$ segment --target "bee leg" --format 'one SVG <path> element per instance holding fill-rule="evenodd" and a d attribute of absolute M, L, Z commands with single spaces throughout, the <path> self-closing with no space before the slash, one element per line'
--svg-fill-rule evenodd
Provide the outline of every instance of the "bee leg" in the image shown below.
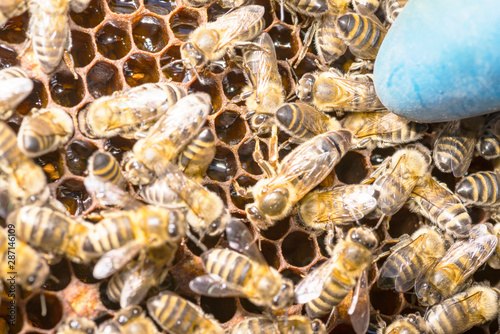
<path fill-rule="evenodd" d="M 300 50 L 299 56 L 295 62 L 294 68 L 298 68 L 297 67 L 306 55 L 308 49 L 312 42 L 314 36 L 319 24 L 319 20 L 316 20 L 310 27 L 306 33 L 305 37 L 304 38 L 303 44 Z"/>
<path fill-rule="evenodd" d="M 264 160 L 264 157 L 262 151 L 260 147 L 260 141 L 257 137 L 256 140 L 255 149 L 252 156 L 254 160 L 264 172 L 267 176 L 268 177 L 273 177 L 276 173 L 271 163 L 267 161 Z"/>
<path fill-rule="evenodd" d="M 252 198 L 253 196 L 251 192 L 251 189 L 247 189 L 239 185 L 239 184 L 233 177 L 231 181 L 236 192 L 239 196 L 247 198 Z"/>
<path fill-rule="evenodd" d="M 276 171 L 279 158 L 278 136 L 278 128 L 276 124 L 274 123 L 271 130 L 271 135 L 269 143 L 269 161 L 272 166 Z"/>

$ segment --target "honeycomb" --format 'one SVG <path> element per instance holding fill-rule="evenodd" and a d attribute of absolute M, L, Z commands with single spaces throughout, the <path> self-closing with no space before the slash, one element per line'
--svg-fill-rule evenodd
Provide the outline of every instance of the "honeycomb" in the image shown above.
<path fill-rule="evenodd" d="M 216 134 L 216 155 L 204 177 L 204 186 L 222 196 L 233 216 L 245 218 L 244 206 L 250 201 L 239 196 L 232 185 L 233 179 L 246 188 L 254 184 L 264 175 L 251 156 L 256 144 L 244 115 L 244 103 L 233 104 L 230 100 L 240 93 L 245 83 L 243 72 L 226 59 L 216 62 L 203 83 L 198 80 L 172 61 L 180 59 L 179 46 L 198 25 L 213 20 L 227 10 L 214 3 L 200 8 L 188 8 L 179 0 L 93 0 L 83 13 L 70 12 L 73 57 L 77 76 L 76 79 L 63 62 L 53 74 L 46 75 L 35 66 L 30 51 L 19 57 L 26 35 L 29 19 L 29 13 L 11 19 L 0 31 L 0 68 L 19 65 L 27 70 L 34 83 L 34 91 L 19 107 L 8 123 L 16 132 L 22 119 L 31 109 L 55 106 L 63 108 L 72 116 L 75 123 L 75 135 L 62 149 L 36 159 L 36 163 L 43 167 L 53 196 L 63 203 L 71 215 L 80 217 L 101 209 L 95 198 L 86 192 L 83 181 L 89 156 L 99 148 L 109 151 L 120 161 L 125 151 L 130 150 L 134 141 L 118 137 L 107 139 L 90 139 L 81 134 L 76 123 L 79 111 L 92 100 L 129 87 L 166 80 L 177 82 L 192 91 L 204 91 L 212 97 L 213 112 L 209 117 L 209 124 Z M 11 333 L 33 334 L 52 333 L 70 316 L 78 315 L 94 319 L 98 324 L 113 316 L 120 307 L 107 299 L 105 291 L 107 282 L 92 278 L 92 267 L 63 261 L 51 266 L 51 277 L 38 292 L 29 295 L 18 291 L 17 324 L 9 329 Z M 328 255 L 324 247 L 325 234 L 315 234 L 302 228 L 295 214 L 260 233 L 251 227 L 268 264 L 296 283 L 309 271 L 326 260 Z M 169 289 L 196 303 L 222 323 L 224 328 L 229 328 L 249 315 L 262 314 L 264 310 L 241 298 L 218 299 L 195 295 L 185 283 L 204 272 L 199 256 L 203 252 L 190 240 L 181 245 L 167 279 L 158 289 Z M 274 41 L 284 88 L 288 95 L 294 91 L 295 82 L 287 60 L 291 63 L 298 57 L 305 29 L 294 29 L 291 18 L 287 13 L 282 22 L 268 0 L 254 0 L 266 8 L 266 30 Z M 397 315 L 426 311 L 416 303 L 415 295 L 379 289 L 374 284 L 382 259 L 369 272 L 370 285 L 371 325 L 369 331 L 373 334 L 380 319 L 388 323 Z M 320 187 L 358 183 L 372 171 L 372 167 L 394 152 L 394 148 L 349 151 Z M 385 240 L 384 251 L 394 244 L 402 234 L 415 232 L 423 219 L 404 207 L 391 220 L 388 226 L 377 230 L 379 240 Z M 329 326 L 330 333 L 353 333 L 347 313 L 351 298 L 347 297 L 335 312 Z M 310 48 L 306 56 L 295 70 L 297 77 L 316 69 L 314 50 Z M 486 266 L 473 276 L 478 281 L 488 281 L 494 286 L 499 286 L 500 275 Z M 469 171 L 493 170 L 492 163 L 481 158 L 475 158 Z M 434 168 L 433 175 L 453 189 L 457 179 Z M 499 329 L 495 321 L 480 328 L 474 328 L 466 333 L 490 333 Z M 228 245 L 222 236 L 203 239 L 207 247 Z M 474 222 L 485 221 L 489 215 L 479 209 L 471 209 Z M 0 317 L 7 318 L 9 302 L 5 293 L 0 308 Z M 339 67 L 353 60 L 349 53 L 334 64 Z M 302 306 L 294 305 L 288 310 L 289 314 L 302 314 Z M 267 159 L 268 139 L 264 138 L 263 152 Z M 292 149 L 293 145 L 280 151 L 281 159 Z M 429 146 L 433 138 L 430 133 L 422 141 Z M 376 221 L 364 219 L 363 224 L 374 226 Z M 280 134 L 280 142 L 288 139 Z"/>

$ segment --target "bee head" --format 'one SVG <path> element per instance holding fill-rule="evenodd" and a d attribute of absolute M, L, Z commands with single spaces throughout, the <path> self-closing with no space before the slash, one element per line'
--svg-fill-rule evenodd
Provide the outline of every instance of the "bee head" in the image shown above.
<path fill-rule="evenodd" d="M 313 334 L 322 334 L 326 333 L 326 327 L 321 320 L 317 319 L 311 321 L 311 328 L 313 332 Z"/>
<path fill-rule="evenodd" d="M 316 80 L 315 76 L 310 73 L 308 73 L 303 75 L 301 79 L 300 79 L 296 89 L 296 94 L 299 99 L 304 101 L 309 103 L 312 99 L 312 93 L 314 84 Z"/>
<path fill-rule="evenodd" d="M 208 235 L 213 236 L 223 233 L 227 225 L 231 218 L 230 214 L 229 213 L 225 207 L 224 208 L 221 215 L 211 223 L 209 224 L 208 229 L 207 231 Z"/>
<path fill-rule="evenodd" d="M 74 317 L 76 318 L 70 318 L 67 323 L 69 328 L 74 331 L 77 331 L 88 334 L 92 334 L 97 333 L 97 329 L 95 325 L 96 324 L 91 321 L 84 318 L 83 318 Z"/>
<path fill-rule="evenodd" d="M 416 286 L 416 293 L 420 303 L 423 306 L 431 306 L 436 304 L 440 302 L 442 298 L 442 295 L 432 286 L 427 282 L 423 282 Z"/>
<path fill-rule="evenodd" d="M 124 173 L 126 177 L 132 184 L 137 185 L 146 185 L 152 182 L 154 178 L 154 174 L 137 159 L 132 152 L 127 152 L 123 158 L 122 164 Z"/>
<path fill-rule="evenodd" d="M 32 291 L 40 287 L 47 279 L 50 273 L 50 269 L 48 265 L 44 260 L 41 260 L 37 262 L 37 266 L 33 273 L 28 277 L 25 283 L 28 290 Z"/>
<path fill-rule="evenodd" d="M 364 246 L 369 249 L 373 249 L 377 247 L 378 243 L 377 239 L 374 233 L 370 230 L 366 228 L 362 227 L 357 227 L 349 230 L 347 237 L 348 240 L 358 243 Z"/>
<path fill-rule="evenodd" d="M 181 59 L 182 57 L 184 64 L 186 68 L 200 69 L 207 63 L 207 59 L 190 41 L 180 46 Z"/>
<path fill-rule="evenodd" d="M 251 118 L 251 120 L 250 124 L 253 130 L 258 130 L 260 134 L 261 133 L 268 133 L 271 131 L 272 119 L 272 115 L 266 114 L 259 114 L 254 113 L 254 114 Z"/>
<path fill-rule="evenodd" d="M 284 309 L 292 305 L 294 298 L 294 292 L 293 285 L 292 281 L 287 279 L 283 279 L 283 283 L 280 287 L 279 292 L 273 297 L 272 302 L 271 308 L 275 310 L 279 310 Z"/>

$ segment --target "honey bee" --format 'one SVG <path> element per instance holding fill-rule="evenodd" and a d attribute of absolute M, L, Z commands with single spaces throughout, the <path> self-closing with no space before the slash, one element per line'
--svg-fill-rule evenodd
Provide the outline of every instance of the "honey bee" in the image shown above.
<path fill-rule="evenodd" d="M 408 1 L 409 0 L 385 0 L 383 6 L 384 11 L 386 15 L 386 19 L 389 23 L 393 24 L 396 19 L 399 15 Z"/>
<path fill-rule="evenodd" d="M 333 13 L 329 12 L 323 16 L 315 32 L 315 43 L 318 55 L 318 56 L 323 64 L 330 64 L 341 57 L 346 51 L 348 47 L 342 39 L 338 35 L 336 28 L 336 23 L 337 15 Z M 304 51 L 308 51 L 306 47 Z"/>
<path fill-rule="evenodd" d="M 178 160 L 178 166 L 184 173 L 192 178 L 199 183 L 203 181 L 203 177 L 202 175 L 207 169 L 210 164 L 213 160 L 216 152 L 215 141 L 215 136 L 210 128 L 205 128 L 192 140 L 180 154 Z"/>
<path fill-rule="evenodd" d="M 12 116 L 13 112 L 20 103 L 30 94 L 33 89 L 33 81 L 28 78 L 28 74 L 20 67 L 11 67 L 0 70 L 0 120 L 6 120 Z M 0 27 L 2 24 L 1 13 L 2 9 L 0 3 Z"/>
<path fill-rule="evenodd" d="M 184 299 L 172 292 L 168 291 L 163 291 L 158 295 L 149 299 L 147 303 L 147 307 L 150 315 L 156 323 L 162 327 L 166 331 L 173 334 L 223 334 L 224 331 L 218 322 L 211 315 L 204 313 L 200 307 Z"/>
<path fill-rule="evenodd" d="M 27 0 L 3 0 L 0 4 L 0 27 L 4 25 L 10 18 L 15 17 L 23 13 L 27 10 Z"/>
<path fill-rule="evenodd" d="M 491 159 L 495 158 L 500 157 L 500 115 L 496 115 L 489 120 L 483 130 L 479 140 L 476 146 L 476 148 L 479 154 L 486 159 Z"/>
<path fill-rule="evenodd" d="M 326 334 L 326 327 L 319 319 L 311 320 L 303 316 L 297 316 L 283 317 L 279 318 L 275 321 L 267 317 L 261 316 L 256 316 L 247 319 L 236 324 L 228 334 L 246 334 L 250 333 L 257 334 L 285 334 L 289 333 L 312 334 Z"/>
<path fill-rule="evenodd" d="M 429 150 L 421 144 L 416 144 L 399 150 L 392 156 L 386 159 L 369 178 L 373 180 L 373 188 L 379 193 L 378 200 L 378 209 L 381 215 L 392 216 L 403 206 L 411 194 L 413 189 L 417 184 L 420 178 L 424 177 L 429 171 L 431 164 L 431 158 Z"/>
<path fill-rule="evenodd" d="M 474 149 L 484 123 L 483 115 L 465 120 L 451 121 L 444 127 L 434 145 L 433 157 L 437 168 L 444 173 L 452 173 L 456 177 L 460 177 L 465 174 L 472 160 Z"/>
<path fill-rule="evenodd" d="M 488 263 L 492 268 L 496 269 L 500 269 L 500 240 L 497 241 L 496 251 L 491 255 L 491 256 L 488 261 Z M 494 225 L 493 229 L 493 233 L 497 238 L 498 239 L 500 238 L 500 223 L 498 223 Z"/>
<path fill-rule="evenodd" d="M 410 236 L 404 235 L 400 240 L 390 251 L 391 253 L 380 269 L 378 281 L 378 286 L 382 288 L 394 288 L 398 292 L 405 292 L 411 289 L 417 280 L 425 274 L 430 267 L 444 256 L 446 243 L 444 237 L 436 228 L 424 226 Z"/>
<path fill-rule="evenodd" d="M 186 90 L 182 87 L 171 83 L 148 83 L 131 89 L 127 91 L 116 92 L 109 96 L 104 96 L 92 102 L 78 114 L 78 122 L 80 130 L 84 135 L 90 138 L 107 138 L 120 135 L 125 138 L 133 138 L 137 139 L 142 136 L 167 110 L 170 107 L 187 94 Z"/>
<path fill-rule="evenodd" d="M 37 157 L 56 150 L 68 142 L 74 133 L 74 127 L 72 117 L 61 109 L 55 108 L 50 109 L 32 110 L 29 116 L 24 117 L 19 130 L 17 141 L 20 149 L 22 153 L 29 157 Z"/>
<path fill-rule="evenodd" d="M 471 174 L 462 179 L 456 184 L 455 191 L 458 197 L 467 205 L 474 205 L 489 208 L 487 207 L 496 208 L 500 203 L 500 197 L 498 189 L 500 189 L 500 171 L 484 171 Z"/>
<path fill-rule="evenodd" d="M 10 274 L 15 267 L 16 276 L 15 280 L 16 284 L 20 285 L 25 289 L 32 291 L 37 289 L 47 280 L 50 270 L 45 258 L 39 253 L 21 240 L 16 240 L 13 235 L 8 235 L 6 229 L 0 228 L 0 270 L 0 278 L 5 281 L 10 278 Z M 14 230 L 15 226 L 6 226 L 10 230 Z"/>
<path fill-rule="evenodd" d="M 113 318 L 102 323 L 99 327 L 99 334 L 130 334 L 134 333 L 149 334 L 160 334 L 153 322 L 139 306 L 132 306 L 127 308 L 124 308 L 117 312 Z"/>
<path fill-rule="evenodd" d="M 237 190 L 242 196 L 254 196 L 255 202 L 247 205 L 245 209 L 248 219 L 260 229 L 266 229 L 273 225 L 274 221 L 280 220 L 289 214 L 293 206 L 326 177 L 350 148 L 353 134 L 347 130 L 341 129 L 319 135 L 301 144 L 288 154 L 279 165 L 275 166 L 269 162 L 264 161 L 258 140 L 257 141 L 254 154 L 254 159 L 265 173 L 267 177 L 260 180 L 250 189 L 246 191 L 234 183 Z M 269 155 L 272 161 L 277 161 L 277 126 L 274 126 L 271 141 L 271 151 Z"/>
<path fill-rule="evenodd" d="M 22 154 L 17 144 L 17 140 L 16 135 L 12 129 L 4 122 L 0 122 L 0 169 L 8 175 L 9 191 L 11 197 L 27 204 L 39 203 L 43 203 L 47 201 L 50 195 L 49 189 L 46 185 L 46 179 L 42 168 L 37 165 L 29 158 Z"/>
<path fill-rule="evenodd" d="M 230 246 L 235 250 L 227 249 L 212 249 L 202 254 L 202 259 L 207 275 L 200 276 L 191 281 L 189 285 L 191 290 L 202 295 L 217 297 L 242 297 L 247 298 L 256 305 L 269 307 L 273 310 L 282 310 L 292 305 L 293 299 L 293 285 L 292 281 L 280 275 L 277 270 L 269 266 L 253 241 L 253 236 L 243 223 L 237 220 L 231 220 L 226 227 L 226 236 Z"/>
<path fill-rule="evenodd" d="M 154 126 L 152 126 L 146 136 L 135 143 L 131 151 L 126 154 L 122 163 L 126 177 L 131 183 L 144 185 L 152 182 L 155 173 L 159 171 L 167 164 L 177 158 L 181 151 L 198 135 L 206 121 L 211 110 L 210 97 L 207 93 L 195 93 L 188 95 L 181 99 L 173 106 L 169 110 Z"/>
<path fill-rule="evenodd" d="M 263 6 L 255 5 L 250 5 L 239 8 L 224 15 L 219 17 L 216 21 L 203 24 L 191 33 L 187 42 L 181 45 L 180 50 L 183 63 L 186 68 L 194 70 L 196 74 L 206 66 L 210 62 L 221 59 L 227 53 L 233 53 L 235 47 L 248 45 L 250 41 L 257 37 L 263 29 L 265 23 L 263 17 L 265 10 Z"/>
<path fill-rule="evenodd" d="M 398 116 L 390 112 L 361 112 L 359 113 L 347 113 L 343 120 L 343 126 L 354 134 L 359 141 L 357 147 L 367 147 L 370 149 L 377 147 L 386 147 L 409 143 L 421 139 L 428 128 L 426 124 L 412 122 L 404 118 Z"/>
<path fill-rule="evenodd" d="M 152 247 L 158 247 L 166 242 L 177 243 L 185 236 L 184 215 L 178 210 L 169 209 L 147 205 L 140 205 L 135 208 L 120 210 L 108 210 L 100 213 L 104 218 L 93 226 L 92 230 L 84 236 L 82 249 L 88 256 L 95 257 L 101 256 L 94 268 L 94 277 L 98 279 L 109 277 L 120 269 L 144 249 Z"/>
<path fill-rule="evenodd" d="M 71 317 L 67 318 L 63 325 L 57 330 L 56 334 L 98 334 L 97 327 L 94 321 L 81 317 Z"/>
<path fill-rule="evenodd" d="M 296 90 L 297 97 L 305 102 L 312 103 L 318 110 L 326 112 L 333 111 L 372 111 L 384 108 L 377 96 L 375 91 L 373 82 L 367 81 L 356 80 L 348 75 L 345 75 L 338 70 L 332 68 L 327 71 L 319 71 L 303 75 L 298 84 Z"/>
<path fill-rule="evenodd" d="M 313 107 L 303 102 L 296 103 L 287 103 L 282 105 L 276 112 L 276 123 L 280 129 L 293 138 L 292 141 L 297 142 L 303 142 L 313 138 L 317 135 L 342 128 L 339 121 L 336 118 L 327 116 Z"/>
<path fill-rule="evenodd" d="M 239 7 L 251 4 L 253 0 L 199 0 L 183 0 L 183 1 L 186 6 L 198 8 L 209 4 L 216 3 L 221 7 L 224 8 L 232 8 Z"/>
<path fill-rule="evenodd" d="M 380 5 L 380 1 L 378 0 L 353 0 L 352 3 L 353 3 L 353 7 L 358 11 L 359 11 L 359 7 L 362 6 L 371 13 L 375 13 L 377 9 L 378 9 Z"/>
<path fill-rule="evenodd" d="M 312 318 L 321 317 L 328 314 L 355 288 L 353 300 L 348 311 L 353 327 L 357 333 L 366 333 L 369 323 L 369 319 L 368 282 L 366 274 L 366 270 L 372 261 L 373 253 L 378 244 L 377 239 L 373 231 L 362 227 L 357 227 L 349 230 L 345 239 L 338 242 L 332 252 L 332 257 L 316 269 L 308 274 L 295 288 L 295 301 L 300 304 L 306 303 L 306 312 Z"/>
<path fill-rule="evenodd" d="M 277 109 L 283 104 L 285 98 L 277 63 L 276 54 L 273 39 L 266 33 L 262 33 L 253 43 L 260 47 L 257 49 L 248 48 L 243 50 L 243 62 L 248 74 L 249 84 L 243 90 L 242 95 L 246 100 L 246 105 L 250 115 L 252 114 L 250 122 L 251 127 L 258 130 L 258 133 L 266 133 L 270 132 L 272 123 Z"/>
<path fill-rule="evenodd" d="M 7 218 L 7 223 L 16 225 L 16 235 L 22 240 L 34 247 L 53 256 L 64 255 L 72 261 L 79 263 L 87 262 L 91 259 L 82 253 L 83 240 L 93 225 L 78 221 L 60 212 L 48 207 L 41 207 L 31 205 L 24 206 L 12 212 Z"/>
<path fill-rule="evenodd" d="M 347 13 L 342 15 L 337 18 L 336 24 L 338 35 L 349 47 L 349 49 L 354 56 L 363 59 L 375 59 L 381 44 L 387 32 L 386 28 L 382 24 L 375 15 L 374 15 L 362 5 L 358 4 L 356 8 L 359 13 Z"/>
<path fill-rule="evenodd" d="M 139 259 L 131 261 L 111 277 L 108 283 L 106 293 L 111 301 L 119 302 L 121 307 L 124 309 L 131 305 L 139 304 L 143 300 L 150 288 L 158 285 L 165 279 L 168 273 L 167 269 L 171 264 L 178 247 L 177 244 L 167 242 L 159 246 L 148 248 L 145 252 L 141 254 Z"/>
<path fill-rule="evenodd" d="M 472 220 L 466 209 L 461 202 L 445 184 L 437 181 L 435 178 L 428 174 L 419 181 L 412 191 L 410 197 L 409 206 L 411 210 L 422 215 L 452 236 L 457 237 L 467 237 L 472 224 Z"/>
<path fill-rule="evenodd" d="M 209 191 L 204 187 L 186 176 L 177 168 L 173 165 L 167 165 L 158 179 L 149 185 L 142 187 L 140 194 L 143 199 L 148 203 L 164 207 L 179 208 L 187 207 L 188 211 L 186 215 L 186 220 L 195 231 L 200 235 L 217 235 L 222 233 L 226 227 L 227 222 L 230 220 L 230 215 L 223 202 L 217 194 Z"/>
<path fill-rule="evenodd" d="M 328 229 L 332 230 L 333 224 L 341 224 L 360 220 L 368 213 L 375 209 L 377 202 L 376 194 L 374 188 L 370 185 L 348 185 L 325 191 L 324 190 L 312 192 L 306 195 L 300 203 L 299 214 L 305 226 L 315 229 Z"/>
<path fill-rule="evenodd" d="M 452 297 L 433 307 L 425 314 L 425 321 L 428 327 L 430 333 L 463 333 L 475 326 L 480 325 L 492 320 L 497 316 L 499 299 L 497 292 L 493 288 L 477 285 L 468 289 L 464 292 L 457 294 Z"/>
<path fill-rule="evenodd" d="M 120 168 L 119 162 L 117 161 L 111 153 L 99 150 L 92 154 L 88 161 L 89 177 L 94 179 L 100 182 L 109 182 L 121 188 L 126 184 L 126 180 Z"/>
<path fill-rule="evenodd" d="M 63 57 L 65 50 L 69 50 L 71 46 L 70 28 L 68 11 L 70 6 L 75 11 L 81 11 L 85 10 L 91 0 L 40 0 L 36 1 L 29 1 L 29 9 L 31 16 L 28 32 L 33 46 L 33 50 L 35 58 L 45 73 L 52 73 L 58 66 Z"/>
<path fill-rule="evenodd" d="M 466 240 L 461 240 L 454 243 L 448 250 L 442 259 L 433 267 L 430 270 L 424 278 L 416 284 L 416 293 L 421 305 L 426 306 L 431 306 L 436 304 L 445 298 L 450 297 L 464 288 L 466 282 L 479 267 L 488 260 L 495 250 L 498 241 L 496 236 L 493 234 L 493 227 L 489 224 L 479 224 L 472 227 L 470 231 L 470 237 Z"/>
<path fill-rule="evenodd" d="M 426 324 L 424 319 L 418 314 L 411 314 L 405 317 L 401 316 L 397 316 L 395 321 L 386 327 L 384 326 L 378 329 L 377 334 L 415 334 L 428 333 L 429 331 Z"/>

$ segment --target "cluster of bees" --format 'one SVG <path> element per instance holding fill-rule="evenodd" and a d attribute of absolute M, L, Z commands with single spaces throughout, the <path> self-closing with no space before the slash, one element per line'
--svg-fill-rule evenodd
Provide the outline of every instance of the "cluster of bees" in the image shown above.
<path fill-rule="evenodd" d="M 247 85 L 232 102 L 245 101 L 248 120 L 256 142 L 253 157 L 265 176 L 248 190 L 232 181 L 238 194 L 255 199 L 245 207 L 248 222 L 260 230 L 266 230 L 282 219 L 296 213 L 306 229 L 327 234 L 324 245 L 331 257 L 309 273 L 296 285 L 267 264 L 244 221 L 232 218 L 221 198 L 201 185 L 202 177 L 216 154 L 215 135 L 206 125 L 211 109 L 211 96 L 201 92 L 188 93 L 186 89 L 172 82 L 146 84 L 94 100 L 78 114 L 79 131 L 89 138 L 110 138 L 116 136 L 137 140 L 120 163 L 109 153 L 98 149 L 90 158 L 84 185 L 108 209 L 85 217 L 72 218 L 58 201 L 51 197 L 43 171 L 32 159 L 59 149 L 71 139 L 75 131 L 71 116 L 56 108 L 33 110 L 23 121 L 17 134 L 5 123 L 0 121 L 0 189 L 11 199 L 5 214 L 7 226 L 16 233 L 16 283 L 27 291 L 37 291 L 49 276 L 49 265 L 63 256 L 76 263 L 94 263 L 93 276 L 98 279 L 109 279 L 106 292 L 110 300 L 118 302 L 122 309 L 112 318 L 97 326 L 90 318 L 69 318 L 57 333 L 158 333 L 157 326 L 170 333 L 225 333 L 218 321 L 189 301 L 168 290 L 146 300 L 147 314 L 141 307 L 150 289 L 164 281 L 180 244 L 187 237 L 205 251 L 201 257 L 206 272 L 189 283 L 191 291 L 211 297 L 243 297 L 266 309 L 266 315 L 248 318 L 225 332 L 234 333 L 326 333 L 329 318 L 337 305 L 352 292 L 352 301 L 348 311 L 355 332 L 364 333 L 375 325 L 380 333 L 460 333 L 499 316 L 499 291 L 484 284 L 471 284 L 471 276 L 484 264 L 500 269 L 500 224 L 474 224 L 466 206 L 481 206 L 495 218 L 500 200 L 500 172 L 483 171 L 465 176 L 475 152 L 487 159 L 500 158 L 500 116 L 496 114 L 446 123 L 439 131 L 431 150 L 420 142 L 429 126 L 404 119 L 386 110 L 376 96 L 371 76 L 373 61 L 389 26 L 395 19 L 407 1 L 382 0 L 385 25 L 375 14 L 379 1 L 345 0 L 321 1 L 289 0 L 274 4 L 291 13 L 295 23 L 308 28 L 298 62 L 303 58 L 313 38 L 320 61 L 319 71 L 297 78 L 295 96 L 287 97 L 282 86 L 273 40 L 263 29 L 264 7 L 244 1 L 220 1 L 221 7 L 238 7 L 193 31 L 180 49 L 182 64 L 202 81 L 212 62 L 228 55 L 245 74 Z M 43 71 L 49 74 L 58 66 L 70 44 L 68 10 L 82 12 L 89 1 L 11 0 L 0 4 L 0 25 L 29 8 L 32 15 L 29 30 L 34 56 Z M 390 325 L 371 323 L 367 272 L 371 264 L 385 258 L 377 278 L 379 287 L 407 294 L 413 288 L 421 306 L 430 307 L 423 315 L 400 316 Z M 395 147 L 399 150 L 381 162 L 362 183 L 326 189 L 316 189 L 349 150 Z M 22 67 L 11 67 L 0 71 L 0 118 L 6 121 L 34 87 Z M 383 241 L 374 233 L 406 204 L 429 222 L 410 236 L 405 235 L 387 252 L 382 252 Z M 6 281 L 9 262 L 9 234 L 0 229 L 0 277 Z M 430 174 L 433 166 L 460 179 L 454 192 Z M 205 236 L 225 235 L 230 248 L 207 249 L 202 242 Z M 348 50 L 356 57 L 346 72 L 329 66 Z M 288 316 L 284 311 L 294 304 L 305 304 L 305 315 Z M 270 135 L 269 159 L 265 159 L 258 139 Z M 379 219 L 375 227 L 364 226 L 360 221 L 365 217 Z M 185 5 L 196 7 L 207 5 L 206 1 L 188 0 Z M 293 146 L 289 154 L 280 161 L 280 148 Z M 288 140 L 279 144 L 278 132 L 286 133 Z M 344 235 L 338 226 L 354 226 Z"/>

